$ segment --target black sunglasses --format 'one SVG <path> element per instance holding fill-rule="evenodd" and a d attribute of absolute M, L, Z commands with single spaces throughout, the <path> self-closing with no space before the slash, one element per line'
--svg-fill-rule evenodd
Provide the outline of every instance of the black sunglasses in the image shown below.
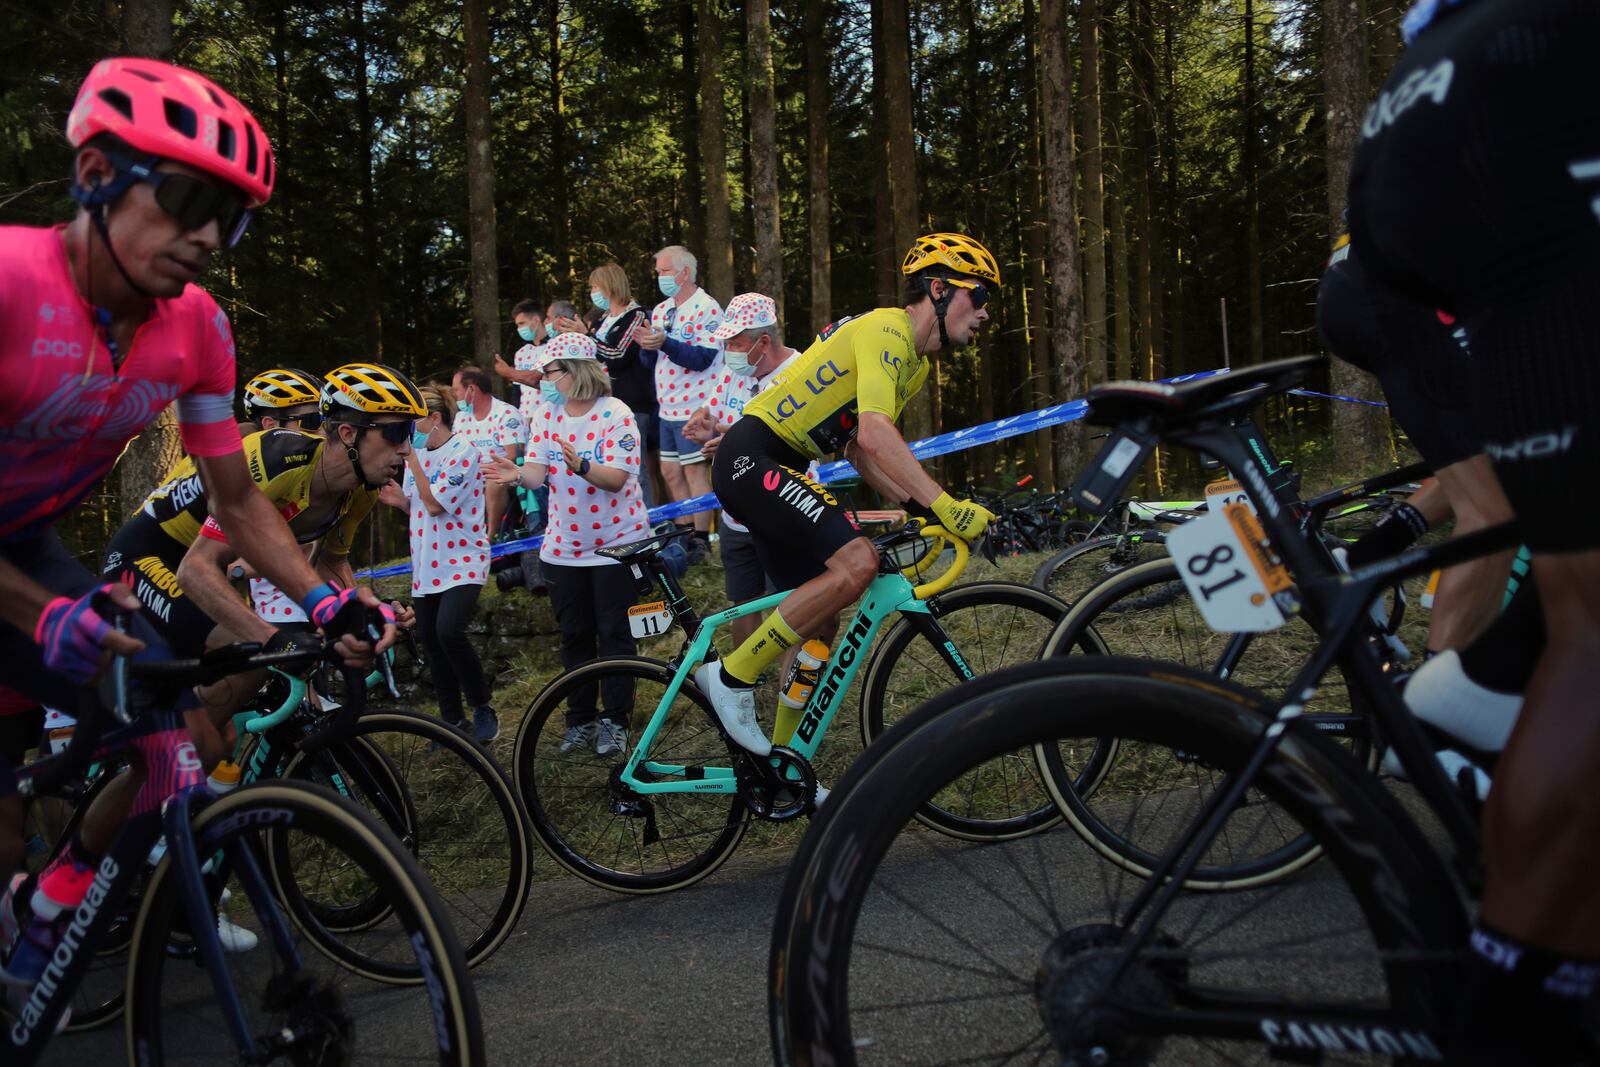
<path fill-rule="evenodd" d="M 981 282 L 968 282 L 946 279 L 947 283 L 966 290 L 969 294 L 970 300 L 974 309 L 980 309 L 985 306 L 990 296 L 990 292 L 985 284 Z"/>
<path fill-rule="evenodd" d="M 136 163 L 112 153 L 105 153 L 113 164 L 152 186 L 157 204 L 184 227 L 185 233 L 200 229 L 213 219 L 217 221 L 224 247 L 233 248 L 243 236 L 253 215 L 246 202 L 238 193 L 183 174 L 159 171 L 145 164 Z"/>
<path fill-rule="evenodd" d="M 280 421 L 285 426 L 292 426 L 307 431 L 315 431 L 321 427 L 323 417 L 318 411 L 303 414 L 283 417 Z"/>
<path fill-rule="evenodd" d="M 415 429 L 415 420 L 405 420 L 404 421 L 377 423 L 370 424 L 365 428 L 376 430 L 387 443 L 397 445 L 410 441 Z"/>

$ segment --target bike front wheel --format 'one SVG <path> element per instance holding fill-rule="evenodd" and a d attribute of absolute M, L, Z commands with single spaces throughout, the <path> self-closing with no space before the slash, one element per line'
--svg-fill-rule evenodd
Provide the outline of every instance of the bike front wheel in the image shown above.
<path fill-rule="evenodd" d="M 170 858 L 164 859 L 151 876 L 133 936 L 127 994 L 127 1037 L 132 1060 L 144 1064 L 284 1063 L 289 1064 L 378 1064 L 425 1061 L 453 1067 L 479 1067 L 485 1060 L 479 1012 L 464 957 L 439 898 L 410 855 L 374 819 L 327 790 L 295 782 L 274 781 L 249 785 L 209 804 L 191 820 L 199 856 L 222 857 L 217 869 L 232 892 L 231 921 L 258 936 L 256 948 L 223 956 L 227 973 L 215 976 L 197 964 L 189 914 Z M 277 900 L 258 861 L 270 832 L 289 835 L 295 848 L 340 854 L 344 891 L 383 897 L 387 919 L 358 934 L 364 955 L 418 976 L 415 985 L 382 986 L 329 958 L 324 932 L 301 897 Z M 230 986 L 243 1028 L 242 1043 L 215 991 L 218 981 Z"/>

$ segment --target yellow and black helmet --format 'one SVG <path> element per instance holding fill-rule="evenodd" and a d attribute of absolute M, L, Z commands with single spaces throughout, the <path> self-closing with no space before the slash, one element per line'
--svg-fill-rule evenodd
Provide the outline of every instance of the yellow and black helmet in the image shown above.
<path fill-rule="evenodd" d="M 407 376 L 390 367 L 374 363 L 357 362 L 344 365 L 330 372 L 321 390 L 320 405 L 324 418 L 344 422 L 362 423 L 377 415 L 396 414 L 419 418 L 427 415 L 427 409 L 418 389 Z"/>
<path fill-rule="evenodd" d="M 919 237 L 905 257 L 902 266 L 902 274 L 909 277 L 925 271 L 932 275 L 950 274 L 975 278 L 997 287 L 1001 284 L 1000 272 L 994 256 L 979 242 L 963 234 L 955 233 L 934 233 Z"/>
<path fill-rule="evenodd" d="M 320 403 L 321 379 L 311 373 L 293 368 L 277 368 L 260 373 L 249 380 L 243 388 L 243 405 L 248 416 L 254 418 L 292 407 Z"/>

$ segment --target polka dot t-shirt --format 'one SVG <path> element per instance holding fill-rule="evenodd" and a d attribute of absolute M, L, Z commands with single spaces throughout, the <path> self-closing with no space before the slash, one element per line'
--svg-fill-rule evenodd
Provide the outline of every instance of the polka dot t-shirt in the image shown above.
<path fill-rule="evenodd" d="M 769 385 L 775 378 L 799 359 L 800 353 L 794 352 L 765 376 L 737 375 L 724 369 L 707 406 L 718 430 L 723 431 L 742 416 L 746 404 Z M 725 509 L 721 513 L 721 522 L 740 532 L 748 532 L 748 528 L 740 524 Z M 814 461 L 808 468 L 808 476 L 815 478 L 817 465 Z"/>
<path fill-rule="evenodd" d="M 481 462 L 485 462 L 494 454 L 505 455 L 507 446 L 523 445 L 527 439 L 526 425 L 515 407 L 497 398 L 492 398 L 490 412 L 481 421 L 468 406 L 459 408 L 452 426 L 455 435 L 464 437 L 479 448 Z"/>
<path fill-rule="evenodd" d="M 656 363 L 655 374 L 660 419 L 675 421 L 686 421 L 695 409 L 708 404 L 717 381 L 724 373 L 719 342 L 711 338 L 710 333 L 722 323 L 722 309 L 719 303 L 701 288 L 679 307 L 671 298 L 654 307 L 651 317 L 652 327 L 666 332 L 670 337 L 693 346 L 719 348 L 719 356 L 703 371 L 692 371 L 673 362 L 663 350 Z"/>
<path fill-rule="evenodd" d="M 251 578 L 250 585 L 252 602 L 258 615 L 270 623 L 277 625 L 308 622 L 308 617 L 299 605 L 269 581 L 259 578 Z"/>
<path fill-rule="evenodd" d="M 563 405 L 550 408 L 529 443 L 529 458 L 548 467 L 549 505 L 548 525 L 539 555 L 544 562 L 569 566 L 597 566 L 616 562 L 594 552 L 598 548 L 640 540 L 648 535 L 647 513 L 638 480 L 642 447 L 637 421 L 627 405 L 613 397 L 602 397 L 583 415 L 570 415 Z M 627 470 L 629 476 L 622 489 L 613 493 L 599 488 L 567 468 L 558 443 L 563 440 L 592 464 Z"/>
<path fill-rule="evenodd" d="M 476 446 L 458 431 L 439 447 L 422 449 L 417 454 L 433 496 L 445 510 L 439 515 L 430 515 L 418 492 L 416 476 L 408 463 L 401 489 L 408 502 L 413 596 L 435 595 L 458 585 L 484 584 L 488 577 L 489 547 L 485 529 L 484 479 Z"/>
<path fill-rule="evenodd" d="M 518 411 L 525 428 L 532 428 L 542 415 L 544 404 L 539 385 L 519 385 L 520 397 Z M 534 370 L 536 362 L 544 346 L 529 344 L 524 344 L 515 352 L 513 365 L 515 370 Z"/>

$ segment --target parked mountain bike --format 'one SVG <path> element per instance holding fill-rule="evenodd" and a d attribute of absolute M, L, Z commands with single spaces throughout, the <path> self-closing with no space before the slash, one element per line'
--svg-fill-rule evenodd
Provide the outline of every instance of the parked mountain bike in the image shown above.
<path fill-rule="evenodd" d="M 817 784 L 814 761 L 857 673 L 865 667 L 860 713 L 862 737 L 869 744 L 921 700 L 1004 664 L 1031 661 L 1065 607 L 1049 595 L 1012 583 L 978 583 L 951 588 L 969 560 L 966 542 L 915 519 L 903 529 L 875 539 L 881 566 L 822 672 L 792 739 L 763 760 L 730 741 L 690 675 L 709 656 L 714 632 L 738 617 L 772 610 L 787 593 L 760 598 L 701 619 L 658 557 L 665 536 L 601 551 L 630 567 L 643 590 L 660 590 L 663 600 L 634 611 L 654 620 L 654 633 L 679 624 L 690 640 L 669 663 L 640 657 L 606 657 L 559 675 L 532 703 L 520 727 L 514 753 L 515 777 L 540 840 L 562 866 L 593 883 L 623 892 L 649 893 L 687 887 L 715 870 L 736 849 L 752 817 L 782 822 L 811 812 Z M 918 820 L 946 834 L 978 841 L 1027 835 L 1060 821 L 1060 814 L 1051 800 L 1031 750 L 999 755 L 920 807 Z M 576 694 L 592 709 L 596 687 L 608 705 L 651 709 L 626 760 L 614 762 L 562 749 L 569 701 Z M 955 561 L 938 577 L 915 587 L 912 579 L 926 575 L 947 544 Z M 874 647 L 874 638 L 895 613 L 900 616 Z"/>
<path fill-rule="evenodd" d="M 141 886 L 141 906 L 128 932 L 127 1035 L 130 1062 L 142 1065 L 186 1062 L 333 1063 L 402 1060 L 476 1066 L 484 1062 L 480 1020 L 464 957 L 440 901 L 413 859 L 377 821 L 325 789 L 296 781 L 261 782 L 214 798 L 179 713 L 169 710 L 183 691 L 255 668 L 303 666 L 324 654 L 310 651 L 263 653 L 256 644 L 214 649 L 198 659 L 136 664 L 114 660 L 109 701 L 86 693 L 74 739 L 64 752 L 17 771 L 24 797 L 48 792 L 95 760 L 105 762 L 134 751 L 144 758 L 150 774 L 31 997 L 0 1038 L 14 1064 L 36 1063 L 133 887 Z M 358 935 L 364 956 L 415 982 L 377 997 L 361 975 L 330 962 L 337 942 L 311 905 L 379 900 L 385 917 Z M 217 899 L 231 887 L 234 919 L 260 936 L 251 952 L 225 954 L 217 934 Z M 347 675 L 351 700 L 307 745 L 345 737 L 365 701 L 358 675 Z M 297 894 L 277 892 L 268 870 L 272 867 L 323 872 Z M 145 858 L 163 836 L 169 847 L 152 871 Z"/>
<path fill-rule="evenodd" d="M 1408 714 L 1373 642 L 1361 632 L 1372 602 L 1397 581 L 1516 544 L 1511 526 L 1488 530 L 1342 574 L 1323 573 L 1319 553 L 1228 431 L 1227 418 L 1299 380 L 1317 361 L 1295 359 L 1171 389 L 1119 383 L 1090 393 L 1090 418 L 1113 424 L 1138 449 L 1159 439 L 1204 450 L 1238 471 L 1260 522 L 1234 505 L 1173 549 L 1192 597 L 1218 600 L 1214 617 L 1275 610 L 1317 617 L 1321 640 L 1278 697 L 1268 697 L 1210 673 L 1156 661 L 1067 656 L 1009 669 L 929 701 L 854 765 L 801 845 L 782 896 L 768 970 L 773 1041 L 777 1062 L 1047 1062 L 1064 1064 L 1445 1061 L 1468 928 L 1467 904 L 1482 880 L 1475 797 L 1444 774 L 1422 727 Z M 1065 831 L 975 850 L 899 833 L 918 804 L 991 755 L 1023 744 L 1095 746 L 1107 738 L 1210 785 L 1199 808 L 1167 806 L 1176 784 L 1165 769 L 1148 791 L 1129 779 L 1120 804 L 1101 810 L 1123 839 L 1145 842 L 1152 861 L 1149 877 L 1136 877 Z M 1360 692 L 1379 734 L 1396 752 L 1444 836 L 1424 834 L 1412 814 L 1347 749 L 1308 722 L 1304 703 L 1336 666 Z M 1189 880 L 1206 865 L 1305 837 L 1330 860 L 1292 878 L 1225 893 L 1193 891 Z"/>

